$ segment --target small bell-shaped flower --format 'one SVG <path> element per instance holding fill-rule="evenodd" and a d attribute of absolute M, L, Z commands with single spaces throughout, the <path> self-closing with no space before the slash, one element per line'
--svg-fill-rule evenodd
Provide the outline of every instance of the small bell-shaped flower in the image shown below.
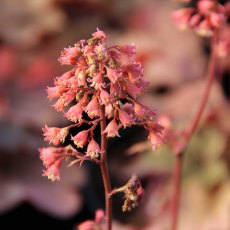
<path fill-rule="evenodd" d="M 119 127 L 115 119 L 113 119 L 113 120 L 109 122 L 105 130 L 104 129 L 104 133 L 107 133 L 107 137 L 111 137 L 120 136 L 118 132 L 119 128 Z"/>
<path fill-rule="evenodd" d="M 96 96 L 94 96 L 89 103 L 85 108 L 85 112 L 87 112 L 88 116 L 92 119 L 96 117 L 99 117 L 99 105 L 98 100 Z"/>
<path fill-rule="evenodd" d="M 83 148 L 85 145 L 87 143 L 89 130 L 84 130 L 80 132 L 76 135 L 71 137 L 71 138 L 76 146 L 79 148 Z"/>
<path fill-rule="evenodd" d="M 81 121 L 83 109 L 82 108 L 81 103 L 77 103 L 77 104 L 71 107 L 70 108 L 65 115 L 68 119 L 74 122 Z"/>
<path fill-rule="evenodd" d="M 130 115 L 125 111 L 121 109 L 119 109 L 119 119 L 122 124 L 124 127 L 125 129 L 127 126 L 131 126 L 134 122 Z"/>
<path fill-rule="evenodd" d="M 45 133 L 43 134 L 45 137 L 44 139 L 45 141 L 49 141 L 50 144 L 51 142 L 55 145 L 56 145 L 60 144 L 60 140 L 58 136 L 61 130 L 61 128 L 53 127 L 48 127 L 46 124 L 44 128 L 42 128 L 42 131 Z"/>
<path fill-rule="evenodd" d="M 61 163 L 62 159 L 55 161 L 55 163 L 51 165 L 45 170 L 44 171 L 43 176 L 47 176 L 48 178 L 49 179 L 53 181 L 58 180 L 60 180 L 60 173 Z"/>
<path fill-rule="evenodd" d="M 87 152 L 86 153 L 91 159 L 98 158 L 101 151 L 99 144 L 93 139 L 95 138 L 92 138 L 89 143 L 87 148 Z"/>

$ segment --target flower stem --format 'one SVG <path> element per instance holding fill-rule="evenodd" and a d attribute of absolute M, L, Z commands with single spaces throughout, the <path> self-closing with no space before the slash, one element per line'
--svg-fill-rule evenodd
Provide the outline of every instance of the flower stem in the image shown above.
<path fill-rule="evenodd" d="M 101 158 L 100 165 L 103 181 L 105 193 L 106 214 L 106 230 L 111 230 L 112 228 L 112 197 L 110 196 L 111 188 L 108 170 L 107 159 L 107 138 L 105 133 L 104 132 L 104 131 L 106 127 L 105 106 L 103 104 L 100 109 L 100 116 L 101 122 L 100 120 L 101 134 Z"/>
<path fill-rule="evenodd" d="M 203 113 L 208 100 L 214 78 L 216 74 L 217 58 L 217 51 L 218 33 L 219 32 L 215 31 L 212 40 L 211 49 L 211 53 L 208 70 L 205 88 L 197 110 L 189 126 L 185 131 L 185 136 L 182 142 L 177 145 L 173 150 L 173 151 L 175 158 L 175 162 L 173 178 L 173 185 L 174 187 L 172 205 L 172 222 L 171 229 L 173 230 L 177 230 L 178 216 L 180 202 L 181 186 L 181 181 L 183 161 L 184 155 L 190 140 L 196 129 L 198 125 Z"/>

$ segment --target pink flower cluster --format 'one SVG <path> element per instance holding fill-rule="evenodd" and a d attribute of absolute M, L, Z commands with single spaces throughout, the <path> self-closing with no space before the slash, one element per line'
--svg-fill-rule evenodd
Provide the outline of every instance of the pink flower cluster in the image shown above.
<path fill-rule="evenodd" d="M 228 2 L 224 5 L 223 5 L 217 2 L 219 1 L 209 0 L 199 0 L 196 7 L 184 8 L 178 10 L 174 12 L 172 16 L 175 23 L 181 29 L 191 28 L 195 30 L 199 35 L 204 36 L 208 36 L 206 37 L 212 36 L 214 30 L 223 26 L 225 23 L 227 17 L 228 11 Z"/>
<path fill-rule="evenodd" d="M 68 147 L 61 147 L 57 148 L 53 147 L 41 148 L 39 150 L 40 154 L 40 158 L 43 162 L 43 163 L 46 168 L 43 175 L 46 176 L 53 181 L 58 180 L 60 180 L 60 173 L 61 163 L 66 157 L 71 156 L 79 157 L 79 153 L 70 146 L 66 146 Z"/>
<path fill-rule="evenodd" d="M 136 47 L 133 45 L 123 45 L 107 46 L 105 43 L 107 37 L 103 31 L 97 30 L 97 32 L 93 33 L 91 38 L 87 40 L 81 40 L 72 47 L 66 48 L 62 51 L 59 61 L 62 65 L 71 65 L 72 69 L 61 76 L 56 78 L 54 82 L 54 87 L 47 87 L 48 99 L 57 99 L 53 106 L 58 111 L 62 111 L 67 119 L 76 124 L 63 128 L 51 127 L 45 126 L 43 129 L 45 140 L 55 145 L 57 145 L 64 142 L 71 129 L 77 128 L 83 124 L 89 127 L 71 137 L 72 143 L 77 149 L 81 149 L 84 155 L 77 155 L 78 159 L 73 161 L 79 161 L 80 156 L 82 161 L 87 160 L 100 161 L 100 155 L 101 151 L 100 146 L 94 137 L 94 130 L 99 124 L 101 120 L 100 114 L 101 108 L 105 108 L 105 115 L 107 122 L 104 132 L 108 138 L 119 136 L 119 129 L 129 127 L 133 125 L 143 126 L 149 133 L 149 137 L 154 150 L 162 141 L 162 127 L 158 123 L 154 121 L 155 112 L 137 101 L 136 99 L 146 88 L 148 84 L 143 77 L 143 69 L 142 64 L 136 61 Z M 49 177 L 53 179 L 58 179 L 60 175 L 45 173 L 45 175 L 54 175 Z M 48 170 L 51 166 L 45 163 L 44 159 L 41 155 L 44 164 Z M 42 156 L 45 149 L 40 150 Z M 59 161 L 64 159 L 63 157 L 56 160 Z"/>

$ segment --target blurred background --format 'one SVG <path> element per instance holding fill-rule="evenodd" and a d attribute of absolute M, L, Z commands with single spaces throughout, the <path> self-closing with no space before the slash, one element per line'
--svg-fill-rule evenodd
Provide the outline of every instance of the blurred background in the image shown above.
<path fill-rule="evenodd" d="M 0 5 L 0 227 L 4 229 L 12 229 L 16 222 L 18 228 L 29 229 L 33 227 L 66 230 L 75 228 L 81 221 L 94 218 L 94 211 L 99 208 L 104 208 L 103 191 L 98 166 L 88 163 L 79 169 L 76 165 L 70 168 L 62 167 L 61 181 L 53 183 L 42 175 L 43 166 L 39 158 L 38 148 L 46 145 L 43 140 L 42 128 L 46 124 L 50 126 L 64 127 L 67 122 L 60 113 L 55 112 L 46 96 L 45 87 L 53 85 L 53 79 L 65 72 L 67 68 L 59 65 L 57 59 L 62 49 L 72 45 L 81 39 L 88 39 L 97 27 L 109 35 L 109 44 L 128 44 L 133 43 L 137 46 L 138 58 L 143 63 L 146 77 L 150 83 L 148 90 L 140 100 L 157 110 L 159 118 L 167 131 L 165 135 L 170 139 L 173 133 L 178 133 L 189 123 L 196 109 L 204 86 L 203 81 L 207 66 L 210 48 L 208 39 L 200 38 L 191 31 L 179 32 L 171 20 L 171 12 L 183 5 L 169 0 L 43 0 L 1 0 Z M 230 230 L 230 116 L 230 78 L 230 59 L 228 55 L 225 59 L 221 59 L 218 77 L 214 84 L 206 110 L 199 128 L 192 140 L 187 152 L 184 168 L 180 216 L 180 229 Z M 114 218 L 116 229 L 124 229 L 167 230 L 170 219 L 169 210 L 172 192 L 172 178 L 173 156 L 167 143 L 154 153 L 146 140 L 146 133 L 137 127 L 122 131 L 121 138 L 112 140 L 109 144 L 109 164 L 113 188 L 125 184 L 132 174 L 136 173 L 140 178 L 146 191 L 144 201 L 138 209 L 130 213 L 121 213 L 122 196 L 116 195 L 114 201 Z"/>

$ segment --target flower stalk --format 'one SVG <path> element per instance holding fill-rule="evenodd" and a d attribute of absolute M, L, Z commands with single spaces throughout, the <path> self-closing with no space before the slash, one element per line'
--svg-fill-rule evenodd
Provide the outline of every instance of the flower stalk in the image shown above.
<path fill-rule="evenodd" d="M 100 114 L 101 122 L 100 120 L 101 134 L 101 155 L 100 168 L 101 170 L 104 187 L 105 193 L 105 201 L 106 211 L 105 215 L 106 219 L 106 228 L 107 230 L 111 230 L 112 226 L 112 197 L 110 196 L 111 188 L 109 174 L 108 170 L 107 157 L 107 139 L 106 134 L 104 131 L 106 127 L 105 107 L 103 104 L 100 108 Z"/>
<path fill-rule="evenodd" d="M 110 138 L 119 137 L 119 129 L 124 129 L 133 125 L 143 126 L 149 133 L 149 138 L 154 150 L 162 141 L 162 131 L 163 127 L 154 120 L 156 113 L 142 104 L 137 102 L 137 98 L 146 88 L 148 83 L 144 78 L 142 65 L 136 59 L 136 47 L 133 45 L 113 46 L 107 47 L 105 42 L 107 38 L 106 34 L 102 31 L 98 29 L 89 40 L 81 40 L 72 47 L 66 48 L 62 51 L 59 61 L 62 65 L 71 65 L 72 69 L 61 76 L 56 78 L 54 82 L 54 87 L 47 87 L 48 98 L 57 100 L 53 106 L 57 111 L 63 112 L 65 117 L 74 124 L 63 128 L 51 127 L 45 126 L 43 129 L 45 140 L 55 145 L 65 145 L 65 139 L 70 137 L 71 144 L 71 148 L 66 146 L 61 148 L 52 147 L 40 149 L 40 157 L 46 169 L 43 174 L 53 181 L 60 180 L 61 162 L 66 159 L 71 161 L 68 166 L 71 166 L 78 162 L 81 166 L 84 161 L 92 161 L 100 166 L 105 192 L 105 209 L 106 230 L 112 230 L 112 202 L 111 189 L 107 158 L 107 140 Z M 144 193 L 138 178 L 133 176 L 128 188 L 124 190 L 125 196 L 124 204 L 122 208 L 123 211 L 129 211 L 138 206 L 142 198 Z M 86 225 L 100 229 L 104 217 L 104 213 L 100 218 L 86 223 Z M 100 126 L 101 136 L 101 143 L 97 143 L 95 129 Z M 83 223 L 81 229 L 85 228 Z"/>
<path fill-rule="evenodd" d="M 173 177 L 173 184 L 174 188 L 173 192 L 172 209 L 172 221 L 171 230 L 177 230 L 180 201 L 181 187 L 181 183 L 182 171 L 184 155 L 189 144 L 190 140 L 194 133 L 200 121 L 202 116 L 209 97 L 212 85 L 216 74 L 217 64 L 217 54 L 218 34 L 218 30 L 215 30 L 213 34 L 211 46 L 211 54 L 206 79 L 206 85 L 197 110 L 189 126 L 185 131 L 185 134 L 183 140 L 175 145 L 175 148 L 173 149 L 173 153 L 175 157 L 175 161 Z"/>

